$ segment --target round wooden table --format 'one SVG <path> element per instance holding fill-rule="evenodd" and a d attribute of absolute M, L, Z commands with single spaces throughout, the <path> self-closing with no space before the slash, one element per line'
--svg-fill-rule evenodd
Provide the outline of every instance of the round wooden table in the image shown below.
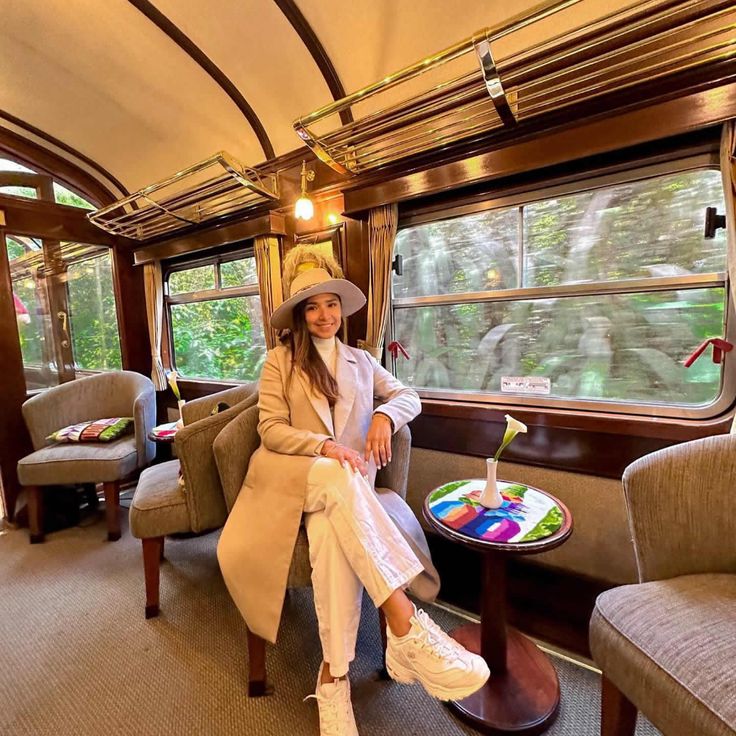
<path fill-rule="evenodd" d="M 441 536 L 480 551 L 483 556 L 483 570 L 481 623 L 461 626 L 450 634 L 469 650 L 482 655 L 490 667 L 491 675 L 484 687 L 472 696 L 449 704 L 459 717 L 483 733 L 495 735 L 508 734 L 531 736 L 542 733 L 556 719 L 560 698 L 559 680 L 551 661 L 532 641 L 506 623 L 506 555 L 525 555 L 549 550 L 562 544 L 572 533 L 572 517 L 565 505 L 549 493 L 524 484 L 498 481 L 504 502 L 500 509 L 486 509 L 477 503 L 486 480 L 467 480 L 448 483 L 432 491 L 424 502 L 424 518 Z"/>

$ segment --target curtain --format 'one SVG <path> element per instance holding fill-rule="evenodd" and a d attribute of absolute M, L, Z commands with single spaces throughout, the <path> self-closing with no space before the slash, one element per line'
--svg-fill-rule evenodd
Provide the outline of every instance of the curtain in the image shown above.
<path fill-rule="evenodd" d="M 162 362 L 161 355 L 163 312 L 163 285 L 160 261 L 144 264 L 144 279 L 148 328 L 152 354 L 152 369 L 151 376 L 155 389 L 159 391 L 167 388 L 167 381 Z"/>
<path fill-rule="evenodd" d="M 273 236 L 257 236 L 255 240 L 255 256 L 261 303 L 266 344 L 268 349 L 275 347 L 278 343 L 276 332 L 270 325 L 270 318 L 275 308 L 281 304 L 283 300 L 281 277 L 281 269 L 278 238 Z"/>
<path fill-rule="evenodd" d="M 369 237 L 369 286 L 367 332 L 365 341 L 359 341 L 359 346 L 374 356 L 377 360 L 381 360 L 387 318 L 394 244 L 398 222 L 398 208 L 396 204 L 378 206 L 370 211 L 368 223 Z"/>

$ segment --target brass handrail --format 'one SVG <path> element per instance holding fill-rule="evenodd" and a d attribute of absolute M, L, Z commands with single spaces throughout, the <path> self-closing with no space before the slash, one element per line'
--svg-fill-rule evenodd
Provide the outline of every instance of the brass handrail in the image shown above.
<path fill-rule="evenodd" d="M 589 24 L 560 33 L 536 47 L 495 60 L 492 43 L 584 0 L 553 0 L 481 31 L 466 39 L 296 120 L 294 130 L 320 159 L 342 174 L 356 174 L 385 166 L 402 159 L 542 115 L 674 75 L 698 75 L 698 80 L 720 83 L 736 48 L 736 7 L 730 0 L 646 0 L 636 5 L 611 12 Z M 397 103 L 379 105 L 360 119 L 352 108 L 383 92 L 456 61 L 475 51 L 478 70 L 468 73 L 466 64 L 460 74 L 450 74 L 432 87 L 411 94 Z M 355 121 L 318 135 L 313 126 L 351 108 Z"/>
<path fill-rule="evenodd" d="M 163 180 L 148 186 L 110 205 L 88 214 L 88 218 L 97 226 L 111 233 L 139 240 L 143 240 L 261 204 L 279 199 L 276 175 L 260 173 L 256 168 L 246 167 L 226 152 L 222 151 Z"/>

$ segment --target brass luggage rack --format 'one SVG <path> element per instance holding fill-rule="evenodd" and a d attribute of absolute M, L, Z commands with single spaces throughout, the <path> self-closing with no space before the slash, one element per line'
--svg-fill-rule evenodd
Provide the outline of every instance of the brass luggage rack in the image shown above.
<path fill-rule="evenodd" d="M 254 168 L 246 167 L 226 152 L 222 151 L 207 159 L 191 166 L 166 179 L 148 186 L 121 200 L 88 214 L 88 218 L 97 226 L 111 233 L 139 240 L 146 240 L 176 230 L 279 199 L 276 175 L 262 175 Z"/>
<path fill-rule="evenodd" d="M 433 150 L 591 100 L 676 76 L 699 72 L 699 81 L 722 83 L 736 76 L 736 5 L 732 0 L 646 0 L 555 36 L 533 48 L 496 60 L 492 48 L 498 41 L 585 0 L 551 0 L 528 12 L 483 30 L 465 40 L 297 120 L 294 124 L 296 132 L 321 160 L 342 174 L 358 174 L 387 166 L 406 157 Z M 335 115 L 351 109 L 355 122 L 335 128 Z M 360 118 L 357 113 L 362 104 L 374 97 L 373 108 Z"/>

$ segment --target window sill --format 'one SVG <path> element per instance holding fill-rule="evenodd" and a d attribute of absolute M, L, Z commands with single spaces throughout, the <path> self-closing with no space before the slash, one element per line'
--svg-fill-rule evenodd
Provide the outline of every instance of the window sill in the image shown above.
<path fill-rule="evenodd" d="M 734 413 L 733 409 L 723 416 L 709 420 L 678 420 L 553 409 L 531 409 L 524 407 L 479 405 L 468 402 L 451 402 L 423 399 L 423 413 L 412 422 L 413 446 L 479 457 L 489 457 L 499 445 L 505 428 L 505 413 L 510 413 L 529 427 L 529 432 L 510 445 L 504 453 L 504 460 L 518 463 L 612 478 L 620 478 L 627 465 L 645 455 L 676 443 L 729 432 Z"/>

